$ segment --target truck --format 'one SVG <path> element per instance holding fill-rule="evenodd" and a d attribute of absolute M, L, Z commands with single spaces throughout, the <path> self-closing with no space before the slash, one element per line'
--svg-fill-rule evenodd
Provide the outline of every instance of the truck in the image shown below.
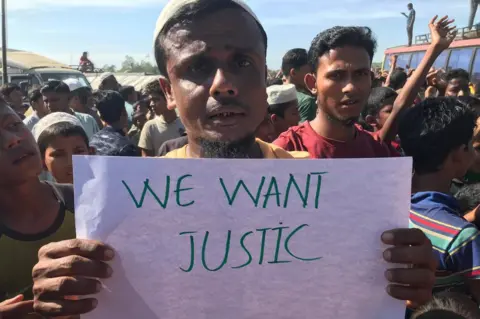
<path fill-rule="evenodd" d="M 69 66 L 40 55 L 27 51 L 8 49 L 7 54 L 8 82 L 18 84 L 24 92 L 30 87 L 43 85 L 50 80 L 65 80 L 71 78 L 77 79 L 86 86 L 91 87 L 89 82 L 83 73 L 70 67 Z M 0 72 L 0 78 L 2 84 L 3 82 L 3 64 L 2 67 L 2 72 Z"/>

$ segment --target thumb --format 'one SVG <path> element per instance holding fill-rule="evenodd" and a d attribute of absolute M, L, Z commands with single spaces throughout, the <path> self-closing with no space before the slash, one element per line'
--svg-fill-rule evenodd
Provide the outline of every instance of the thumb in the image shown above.
<path fill-rule="evenodd" d="M 16 297 L 3 301 L 5 302 L 0 303 L 0 305 L 9 305 L 20 302 L 21 301 L 25 298 L 24 297 L 23 295 L 17 295 Z M 0 318 L 1 319 L 1 316 Z"/>

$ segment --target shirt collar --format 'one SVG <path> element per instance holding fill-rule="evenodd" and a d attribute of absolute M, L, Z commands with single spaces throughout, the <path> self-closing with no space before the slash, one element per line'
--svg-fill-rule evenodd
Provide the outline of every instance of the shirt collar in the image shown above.
<path fill-rule="evenodd" d="M 414 194 L 413 193 L 411 200 L 412 204 L 421 205 L 428 205 L 429 207 L 440 206 L 447 206 L 451 209 L 459 213 L 460 215 L 460 209 L 459 204 L 456 198 L 449 194 L 437 192 L 419 192 Z"/>

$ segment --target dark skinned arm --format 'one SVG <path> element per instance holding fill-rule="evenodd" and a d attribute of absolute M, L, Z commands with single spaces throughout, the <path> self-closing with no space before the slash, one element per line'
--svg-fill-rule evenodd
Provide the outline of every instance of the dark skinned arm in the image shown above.
<path fill-rule="evenodd" d="M 391 142 L 397 134 L 398 130 L 398 124 L 401 114 L 404 110 L 412 105 L 434 62 L 441 53 L 450 46 L 456 35 L 455 27 L 450 26 L 455 20 L 448 20 L 448 15 L 436 22 L 437 16 L 430 21 L 429 27 L 432 35 L 432 42 L 427 50 L 425 55 L 417 69 L 408 80 L 396 99 L 394 103 L 392 112 L 382 129 L 379 132 L 380 139 L 384 142 Z"/>

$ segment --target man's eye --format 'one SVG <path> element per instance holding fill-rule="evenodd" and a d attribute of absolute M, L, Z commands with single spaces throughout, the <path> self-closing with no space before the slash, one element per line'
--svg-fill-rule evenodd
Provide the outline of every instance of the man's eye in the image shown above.
<path fill-rule="evenodd" d="M 251 64 L 252 63 L 248 60 L 246 59 L 242 59 L 238 61 L 238 66 L 244 68 L 249 67 Z"/>
<path fill-rule="evenodd" d="M 208 70 L 209 64 L 208 66 L 208 61 L 203 60 L 199 60 L 197 61 L 196 61 L 189 66 L 190 71 L 195 73 L 204 72 Z"/>

